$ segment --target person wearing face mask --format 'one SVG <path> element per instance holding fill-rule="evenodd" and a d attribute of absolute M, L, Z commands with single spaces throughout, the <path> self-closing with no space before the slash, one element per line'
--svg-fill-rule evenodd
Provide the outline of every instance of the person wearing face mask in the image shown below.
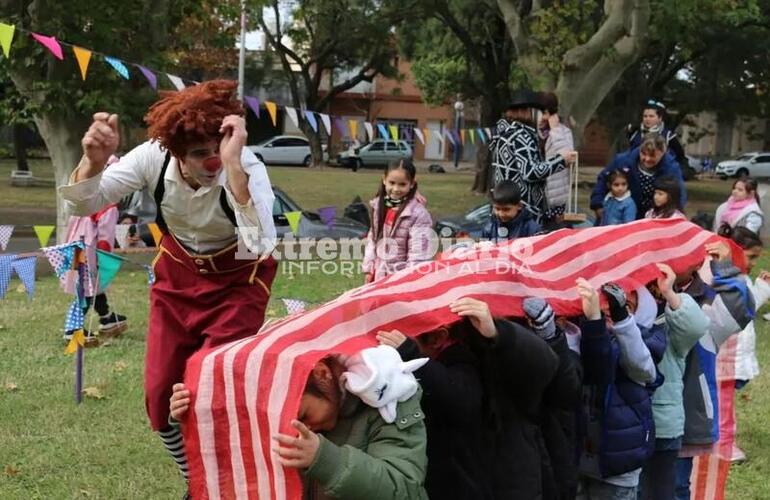
<path fill-rule="evenodd" d="M 83 215 L 91 214 L 133 192 L 149 186 L 158 207 L 156 221 L 163 234 L 153 266 L 156 279 L 151 289 L 145 367 L 145 403 L 151 426 L 158 433 L 186 479 L 187 467 L 181 433 L 169 426 L 169 401 L 174 383 L 182 379 L 187 359 L 198 349 L 232 341 L 256 334 L 263 322 L 271 286 L 276 272 L 276 263 L 270 255 L 275 237 L 272 215 L 274 196 L 264 165 L 245 146 L 247 136 L 242 104 L 235 99 L 236 81 L 215 80 L 164 95 L 150 109 L 146 116 L 149 140 L 135 148 L 105 171 L 104 166 L 119 145 L 118 116 L 113 114 L 97 113 L 82 140 L 83 156 L 68 185 L 58 188 L 71 213 Z M 238 254 L 238 234 L 244 235 L 246 247 L 259 256 Z"/>
<path fill-rule="evenodd" d="M 642 120 L 639 126 L 635 127 L 629 124 L 627 131 L 628 133 L 629 149 L 634 149 L 639 147 L 643 141 L 645 135 L 652 133 L 656 133 L 662 136 L 666 141 L 668 154 L 681 166 L 685 168 L 688 164 L 683 147 L 679 141 L 675 132 L 667 128 L 664 123 L 666 108 L 664 104 L 653 99 L 649 99 L 644 105 L 642 113 Z"/>
<path fill-rule="evenodd" d="M 666 154 L 667 148 L 665 139 L 660 135 L 655 133 L 646 135 L 639 148 L 616 155 L 612 162 L 599 173 L 590 200 L 590 208 L 595 211 L 597 220 L 601 220 L 603 213 L 603 203 L 608 191 L 608 180 L 610 173 L 616 170 L 623 170 L 627 175 L 629 189 L 636 206 L 636 215 L 637 219 L 643 218 L 646 212 L 652 208 L 654 196 L 656 180 L 662 177 L 669 176 L 679 184 L 680 190 L 679 208 L 684 209 L 686 202 L 686 190 L 680 167 L 670 156 Z"/>

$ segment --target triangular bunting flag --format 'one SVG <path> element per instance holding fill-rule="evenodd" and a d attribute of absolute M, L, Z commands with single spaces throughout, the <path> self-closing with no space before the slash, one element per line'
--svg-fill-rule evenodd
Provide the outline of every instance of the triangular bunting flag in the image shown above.
<path fill-rule="evenodd" d="M 293 314 L 304 312 L 306 309 L 307 304 L 304 301 L 296 299 L 289 299 L 283 298 L 281 299 L 284 304 L 286 308 L 288 316 Z"/>
<path fill-rule="evenodd" d="M 409 128 L 405 128 L 402 133 L 401 135 L 403 140 L 409 142 L 413 143 L 414 142 L 414 138 L 413 129 Z"/>
<path fill-rule="evenodd" d="M 463 129 L 461 130 L 460 131 L 460 144 L 465 144 L 465 130 Z"/>
<path fill-rule="evenodd" d="M 424 128 L 422 131 L 424 136 L 425 142 L 426 145 L 430 140 L 431 134 L 431 130 L 427 128 Z"/>
<path fill-rule="evenodd" d="M 178 91 L 180 91 L 186 88 L 186 87 L 183 81 L 180 77 L 170 74 L 167 73 L 167 77 Z"/>
<path fill-rule="evenodd" d="M 154 72 L 141 65 L 137 65 L 140 71 L 145 77 L 150 85 L 154 90 L 157 90 L 157 77 Z"/>
<path fill-rule="evenodd" d="M 368 140 L 370 142 L 374 140 L 374 132 L 373 125 L 369 122 L 364 122 L 364 126 L 367 134 Z"/>
<path fill-rule="evenodd" d="M 6 57 L 9 57 L 9 53 L 13 38 L 15 30 L 15 26 L 3 23 L 0 23 L 0 45 Z"/>
<path fill-rule="evenodd" d="M 381 137 L 387 140 L 389 139 L 389 134 L 384 124 L 377 124 L 378 130 Z"/>
<path fill-rule="evenodd" d="M 482 143 L 486 144 L 487 141 L 486 138 L 485 134 L 482 128 L 478 128 L 478 131 L 479 137 L 482 142 Z"/>
<path fill-rule="evenodd" d="M 299 118 L 297 112 L 297 110 L 293 107 L 287 107 L 289 106 L 285 107 L 285 111 L 287 115 L 297 128 L 299 128 Z"/>
<path fill-rule="evenodd" d="M 4 298 L 12 276 L 12 263 L 16 256 L 14 253 L 9 255 L 0 255 L 0 298 Z"/>
<path fill-rule="evenodd" d="M 42 45 L 48 49 L 58 60 L 63 60 L 63 56 L 62 49 L 59 43 L 55 37 L 51 37 L 35 33 L 31 33 L 32 37 Z"/>
<path fill-rule="evenodd" d="M 456 145 L 456 142 L 454 138 L 452 133 L 448 129 L 446 130 L 445 131 L 445 137 L 450 141 L 452 145 Z"/>
<path fill-rule="evenodd" d="M 121 267 L 123 259 L 117 255 L 99 250 L 97 250 L 97 263 L 99 282 L 99 291 L 104 291 L 112 281 Z"/>
<path fill-rule="evenodd" d="M 318 213 L 323 223 L 330 229 L 332 228 L 337 211 L 337 208 L 334 206 L 326 206 L 318 209 Z"/>
<path fill-rule="evenodd" d="M 343 137 L 347 135 L 349 133 L 348 132 L 345 127 L 344 121 L 340 118 L 335 118 L 334 122 L 335 126 Z"/>
<path fill-rule="evenodd" d="M 493 136 L 491 128 L 485 128 L 486 134 L 490 141 L 492 137 Z"/>
<path fill-rule="evenodd" d="M 305 110 L 304 114 L 307 120 L 314 132 L 318 133 L 318 125 L 314 112 L 309 110 Z"/>
<path fill-rule="evenodd" d="M 475 144 L 475 130 L 473 129 L 469 129 L 469 133 L 470 139 L 472 144 Z"/>
<path fill-rule="evenodd" d="M 77 46 L 73 46 L 73 51 L 77 60 L 81 73 L 82 80 L 86 80 L 87 71 L 92 53 L 91 51 Z"/>
<path fill-rule="evenodd" d="M 162 238 L 163 234 L 161 230 L 156 223 L 147 223 L 148 227 L 151 233 L 156 246 L 157 247 L 159 246 Z"/>
<path fill-rule="evenodd" d="M 84 328 L 84 312 L 81 306 L 79 298 L 75 297 L 68 309 L 64 327 L 65 332 L 69 332 L 79 330 Z"/>
<path fill-rule="evenodd" d="M 155 277 L 154 272 L 152 267 L 148 265 L 144 265 L 148 275 L 148 286 L 152 286 L 155 281 Z"/>
<path fill-rule="evenodd" d="M 284 214 L 286 218 L 289 223 L 291 229 L 294 234 L 297 235 L 297 231 L 302 213 L 301 211 L 295 211 L 293 212 L 285 212 Z"/>
<path fill-rule="evenodd" d="M 112 66 L 115 71 L 123 78 L 128 80 L 130 77 L 127 67 L 118 59 L 106 56 L 105 57 L 105 61 Z"/>
<path fill-rule="evenodd" d="M 50 225 L 34 225 L 33 229 L 37 236 L 41 247 L 46 247 L 51 236 L 56 226 Z"/>
<path fill-rule="evenodd" d="M 348 122 L 350 133 L 352 139 L 357 139 L 358 137 L 358 121 L 353 119 L 349 119 Z"/>
<path fill-rule="evenodd" d="M 273 102 L 269 101 L 265 101 L 265 106 L 271 118 L 274 127 L 277 127 L 277 105 Z"/>
<path fill-rule="evenodd" d="M 61 277 L 66 271 L 72 269 L 72 264 L 76 243 L 71 243 L 63 245 L 42 248 L 44 254 L 47 258 L 57 277 Z"/>
<path fill-rule="evenodd" d="M 14 229 L 14 225 L 0 225 L 0 251 L 5 251 L 5 250 L 10 239 Z"/>
<path fill-rule="evenodd" d="M 260 110 L 259 99 L 255 97 L 251 96 L 244 96 L 244 99 L 249 107 L 254 113 L 259 120 L 260 117 Z"/>
<path fill-rule="evenodd" d="M 394 140 L 398 141 L 399 139 L 399 130 L 397 125 L 389 125 L 388 129 L 390 133 L 391 138 Z"/>
<path fill-rule="evenodd" d="M 132 224 L 119 224 L 115 226 L 115 238 L 120 248 L 124 249 L 128 248 L 128 235 L 131 225 Z"/>
<path fill-rule="evenodd" d="M 77 353 L 78 347 L 85 347 L 85 336 L 84 331 L 82 328 L 75 331 L 70 341 L 66 347 L 64 353 L 67 354 L 73 354 Z"/>
<path fill-rule="evenodd" d="M 414 131 L 414 133 L 423 146 L 426 142 L 424 136 L 422 132 L 419 128 L 415 128 Z"/>
<path fill-rule="evenodd" d="M 329 115 L 327 114 L 320 114 L 321 120 L 328 136 L 331 136 L 332 132 L 331 125 L 331 119 Z"/>
<path fill-rule="evenodd" d="M 25 287 L 27 294 L 30 299 L 33 297 L 35 288 L 35 271 L 37 258 L 34 256 L 29 257 L 17 258 L 11 263 L 12 267 L 23 283 Z"/>

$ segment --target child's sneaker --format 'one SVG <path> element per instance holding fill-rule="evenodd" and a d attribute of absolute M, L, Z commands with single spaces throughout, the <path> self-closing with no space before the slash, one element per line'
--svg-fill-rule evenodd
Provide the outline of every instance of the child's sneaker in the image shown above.
<path fill-rule="evenodd" d="M 127 321 L 125 316 L 117 314 L 114 312 L 100 318 L 99 334 L 103 337 L 114 337 L 119 335 L 126 331 L 128 327 Z"/>

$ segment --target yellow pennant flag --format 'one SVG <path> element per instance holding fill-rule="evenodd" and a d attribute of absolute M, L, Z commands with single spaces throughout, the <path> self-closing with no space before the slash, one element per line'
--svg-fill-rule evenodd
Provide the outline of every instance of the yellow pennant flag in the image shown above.
<path fill-rule="evenodd" d="M 398 127 L 397 125 L 389 125 L 389 131 L 393 140 L 397 141 L 399 140 Z"/>
<path fill-rule="evenodd" d="M 277 126 L 277 106 L 274 102 L 268 101 L 267 100 L 264 104 L 271 118 L 274 127 Z"/>
<path fill-rule="evenodd" d="M 469 129 L 471 143 L 475 144 L 475 133 L 474 129 Z"/>
<path fill-rule="evenodd" d="M 357 138 L 357 120 L 355 120 L 351 119 L 350 121 L 349 119 L 349 125 L 350 133 L 352 138 L 355 139 Z"/>
<path fill-rule="evenodd" d="M 423 129 L 423 130 L 425 142 L 426 144 L 427 145 L 430 139 L 430 129 L 426 128 Z"/>
<path fill-rule="evenodd" d="M 460 130 L 461 144 L 464 144 L 465 142 L 465 130 L 463 129 Z"/>
<path fill-rule="evenodd" d="M 159 246 L 163 235 L 161 230 L 156 223 L 148 223 L 148 227 L 151 233 L 156 246 Z"/>
<path fill-rule="evenodd" d="M 67 345 L 64 352 L 66 354 L 73 354 L 77 352 L 78 345 L 82 347 L 85 345 L 85 337 L 83 329 L 77 329 L 74 333 L 71 339 Z"/>
<path fill-rule="evenodd" d="M 9 57 L 9 53 L 15 29 L 15 25 L 9 25 L 4 23 L 0 23 L 0 45 L 6 57 Z"/>
<path fill-rule="evenodd" d="M 297 235 L 297 231 L 302 213 L 301 211 L 294 211 L 292 212 L 288 212 L 284 213 L 286 218 L 289 223 L 291 229 L 294 234 Z"/>
<path fill-rule="evenodd" d="M 40 243 L 41 247 L 46 247 L 55 228 L 55 226 L 51 225 L 34 225 L 33 228 L 37 236 Z"/>
<path fill-rule="evenodd" d="M 79 65 L 81 73 L 82 80 L 86 81 L 86 75 L 88 67 L 92 53 L 90 50 L 84 49 L 73 45 L 73 50 Z"/>

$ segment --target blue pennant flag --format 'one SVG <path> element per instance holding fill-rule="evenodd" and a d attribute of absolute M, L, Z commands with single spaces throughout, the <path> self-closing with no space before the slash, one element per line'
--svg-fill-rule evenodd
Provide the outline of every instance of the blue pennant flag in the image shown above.
<path fill-rule="evenodd" d="M 14 253 L 9 255 L 0 255 L 0 298 L 4 298 L 11 279 L 12 273 L 12 263 L 16 256 Z"/>
<path fill-rule="evenodd" d="M 29 298 L 33 298 L 35 287 L 35 271 L 37 258 L 34 256 L 29 257 L 17 258 L 12 263 L 12 267 L 23 283 L 27 292 Z"/>
<path fill-rule="evenodd" d="M 311 126 L 315 133 L 319 132 L 318 131 L 318 125 L 314 112 L 309 110 L 305 110 L 304 114 L 305 114 L 306 119 Z"/>
<path fill-rule="evenodd" d="M 119 60 L 105 55 L 105 61 L 112 66 L 119 75 L 125 79 L 130 79 L 129 73 L 127 67 Z"/>
<path fill-rule="evenodd" d="M 377 124 L 378 129 L 381 136 L 383 138 L 387 140 L 391 137 L 386 127 L 382 124 Z"/>
<path fill-rule="evenodd" d="M 477 131 L 482 142 L 483 143 L 485 144 L 487 142 L 485 133 L 484 133 L 483 129 L 479 128 L 478 127 Z"/>
<path fill-rule="evenodd" d="M 69 308 L 65 321 L 65 332 L 75 331 L 84 327 L 84 313 L 79 299 L 75 297 Z"/>

